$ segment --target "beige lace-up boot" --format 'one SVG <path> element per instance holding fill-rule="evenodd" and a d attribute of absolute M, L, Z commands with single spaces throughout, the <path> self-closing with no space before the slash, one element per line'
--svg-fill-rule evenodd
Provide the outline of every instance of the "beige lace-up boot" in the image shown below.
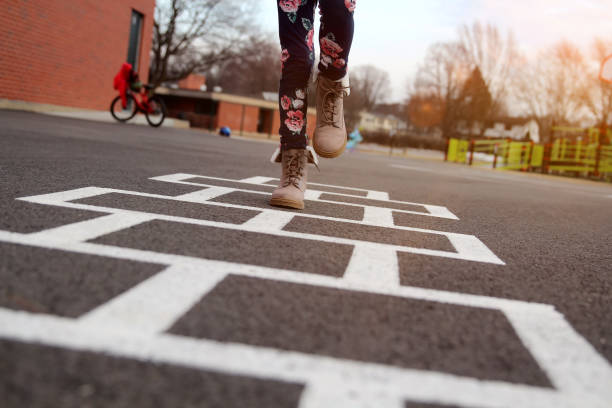
<path fill-rule="evenodd" d="M 317 118 L 316 126 L 313 137 L 313 147 L 317 154 L 326 158 L 333 158 L 339 156 L 345 149 L 347 141 L 347 135 L 344 118 L 343 107 L 343 97 L 348 95 L 348 88 L 344 86 L 341 81 L 335 81 L 328 79 L 321 75 L 318 75 L 317 82 L 317 102 L 316 106 Z"/>
<path fill-rule="evenodd" d="M 287 207 L 297 209 L 304 209 L 304 195 L 307 185 L 307 168 L 308 155 L 306 149 L 289 149 L 282 152 L 281 160 L 282 166 L 282 174 L 279 185 L 273 192 L 271 197 L 270 204 L 274 206 Z"/>

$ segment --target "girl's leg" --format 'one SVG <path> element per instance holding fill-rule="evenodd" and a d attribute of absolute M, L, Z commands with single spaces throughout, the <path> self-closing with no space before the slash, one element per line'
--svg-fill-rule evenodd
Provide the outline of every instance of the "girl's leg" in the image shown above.
<path fill-rule="evenodd" d="M 313 39 L 313 23 L 316 0 L 278 0 L 279 33 L 282 51 L 281 55 L 282 71 L 279 90 L 281 150 L 281 174 L 279 186 L 273 191 L 270 201 L 270 205 L 300 209 L 304 209 L 304 195 L 307 185 L 307 153 L 308 137 L 306 133 L 307 107 L 307 89 L 314 60 Z"/>
<path fill-rule="evenodd" d="M 308 85 L 314 60 L 313 38 L 314 12 L 317 0 L 277 0 L 278 5 L 279 33 L 282 51 L 281 56 L 282 71 L 279 89 L 281 150 L 305 149 L 308 143 L 308 137 L 306 133 L 307 107 L 307 95 Z"/>
<path fill-rule="evenodd" d="M 349 54 L 353 38 L 354 28 L 353 12 L 355 8 L 356 0 L 320 0 L 321 22 L 319 36 L 321 55 L 318 67 L 321 75 L 334 81 L 342 79 L 346 74 Z"/>
<path fill-rule="evenodd" d="M 343 110 L 343 97 L 349 94 L 347 71 L 348 58 L 352 42 L 354 28 L 353 13 L 356 0 L 320 0 L 321 26 L 319 36 L 321 54 L 319 66 L 319 75 L 317 81 L 317 122 L 313 138 L 313 146 L 318 155 L 327 158 L 333 158 L 341 155 L 345 148 L 347 141 L 347 135 Z"/>

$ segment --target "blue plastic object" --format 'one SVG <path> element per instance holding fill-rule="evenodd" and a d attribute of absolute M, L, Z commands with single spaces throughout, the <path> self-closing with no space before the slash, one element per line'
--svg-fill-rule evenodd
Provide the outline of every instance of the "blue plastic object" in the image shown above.
<path fill-rule="evenodd" d="M 231 135 L 231 131 L 229 127 L 225 126 L 224 126 L 220 128 L 219 133 L 221 136 L 230 137 Z"/>

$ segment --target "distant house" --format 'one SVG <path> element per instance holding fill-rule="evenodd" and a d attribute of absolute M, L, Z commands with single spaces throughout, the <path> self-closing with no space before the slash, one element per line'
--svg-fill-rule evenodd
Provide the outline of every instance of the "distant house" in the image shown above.
<path fill-rule="evenodd" d="M 493 121 L 490 126 L 485 129 L 483 136 L 489 138 L 501 138 L 505 139 L 509 138 L 515 140 L 524 140 L 529 139 L 537 143 L 540 142 L 540 131 L 538 123 L 535 120 L 527 118 L 500 118 Z M 482 123 L 475 123 L 470 129 L 465 124 L 460 122 L 458 129 L 458 133 L 468 136 L 481 135 Z"/>
<path fill-rule="evenodd" d="M 359 115 L 357 126 L 361 128 L 365 131 L 374 132 L 384 132 L 399 131 L 407 129 L 407 125 L 406 122 L 391 114 L 385 114 L 362 111 Z"/>
<path fill-rule="evenodd" d="M 484 136 L 492 138 L 510 138 L 516 140 L 524 140 L 529 139 L 537 143 L 540 142 L 539 126 L 535 120 L 529 118 L 525 123 L 521 124 L 508 125 L 507 123 L 495 122 L 492 127 L 485 130 Z"/>

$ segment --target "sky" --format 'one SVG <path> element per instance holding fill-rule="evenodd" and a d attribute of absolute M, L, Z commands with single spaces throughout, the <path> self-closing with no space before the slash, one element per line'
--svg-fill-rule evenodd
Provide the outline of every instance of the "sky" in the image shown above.
<path fill-rule="evenodd" d="M 357 0 L 355 15 L 355 33 L 348 67 L 366 64 L 372 64 L 387 71 L 390 75 L 393 93 L 389 98 L 390 103 L 405 100 L 407 82 L 413 77 L 424 57 L 428 47 L 436 42 L 457 40 L 457 31 L 459 26 L 476 22 L 495 24 L 504 34 L 512 30 L 520 51 L 529 57 L 535 57 L 538 52 L 562 40 L 569 40 L 588 53 L 591 41 L 596 37 L 612 40 L 612 0 L 394 0 Z M 261 2 L 259 19 L 262 25 L 278 39 L 276 1 L 268 0 L 255 0 Z"/>

